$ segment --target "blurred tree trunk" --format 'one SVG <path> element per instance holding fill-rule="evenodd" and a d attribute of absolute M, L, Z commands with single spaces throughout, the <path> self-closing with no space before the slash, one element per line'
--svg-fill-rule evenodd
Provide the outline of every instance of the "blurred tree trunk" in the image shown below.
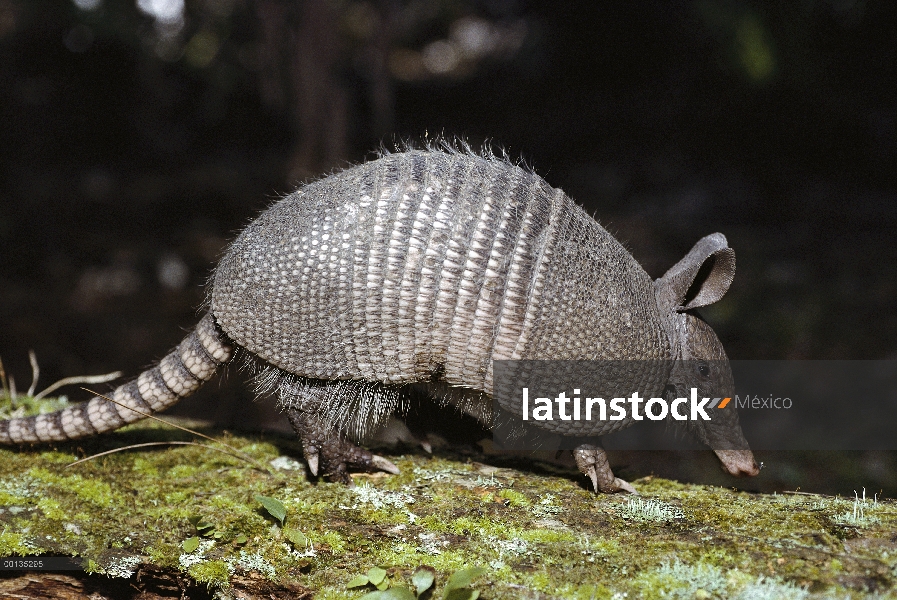
<path fill-rule="evenodd" d="M 359 50 L 352 48 L 333 3 L 322 0 L 299 2 L 276 0 L 259 0 L 254 4 L 260 27 L 260 84 L 262 98 L 269 106 L 286 114 L 295 137 L 295 146 L 289 166 L 291 179 L 299 179 L 320 173 L 343 163 L 351 155 L 351 131 L 355 129 L 357 119 L 353 92 L 352 67 L 361 64 L 370 99 L 369 131 L 378 138 L 392 128 L 394 97 L 391 78 L 387 69 L 387 58 L 392 39 L 392 22 L 400 7 L 395 0 L 381 1 L 370 28 L 372 35 Z"/>

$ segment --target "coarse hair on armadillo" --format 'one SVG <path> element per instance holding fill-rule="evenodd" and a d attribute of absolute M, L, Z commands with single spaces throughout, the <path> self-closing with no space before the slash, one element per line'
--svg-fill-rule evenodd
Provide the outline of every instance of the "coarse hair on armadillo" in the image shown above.
<path fill-rule="evenodd" d="M 236 359 L 239 369 L 250 373 L 253 390 L 258 398 L 271 397 L 275 399 L 279 408 L 285 411 L 294 408 L 299 408 L 314 415 L 327 430 L 338 431 L 357 441 L 363 440 L 370 431 L 383 422 L 395 411 L 407 410 L 405 390 L 399 386 L 390 386 L 375 382 L 360 380 L 323 381 L 300 376 L 266 363 L 245 349 L 238 348 Z"/>
<path fill-rule="evenodd" d="M 391 151 L 382 141 L 374 159 L 378 159 L 395 154 L 399 154 L 417 151 L 421 151 L 479 158 L 488 161 L 499 161 L 521 168 L 528 173 L 535 174 L 535 171 L 526 159 L 521 155 L 514 160 L 505 147 L 490 138 L 485 139 L 480 146 L 476 147 L 463 137 L 456 136 L 450 137 L 441 134 L 433 138 L 425 138 L 418 140 L 414 138 L 405 138 L 395 141 Z"/>
<path fill-rule="evenodd" d="M 469 415 L 488 427 L 494 426 L 491 399 L 480 391 L 450 386 L 439 382 L 437 373 L 432 384 L 391 385 L 365 380 L 344 380 L 328 381 L 312 379 L 296 375 L 266 363 L 248 351 L 237 347 L 235 361 L 241 371 L 249 371 L 253 389 L 258 398 L 272 397 L 283 411 L 296 408 L 312 413 L 327 430 L 336 431 L 359 443 L 365 441 L 393 414 L 406 414 L 410 407 L 410 400 L 415 392 L 421 392 L 441 406 L 452 406 L 458 411 Z"/>
<path fill-rule="evenodd" d="M 380 145 L 373 153 L 373 158 L 359 163 L 351 163 L 341 167 L 334 167 L 330 171 L 308 177 L 296 183 L 293 191 L 280 195 L 274 199 L 274 203 L 286 198 L 302 188 L 359 166 L 397 154 L 404 154 L 412 152 L 424 152 L 481 159 L 491 163 L 499 162 L 522 169 L 525 173 L 538 176 L 533 166 L 522 154 L 514 159 L 504 146 L 490 138 L 485 139 L 479 146 L 475 146 L 463 137 L 459 136 L 450 137 L 440 134 L 433 138 L 425 137 L 419 140 L 413 137 L 401 138 L 393 142 L 392 149 L 388 148 L 385 141 L 381 141 Z M 205 309 L 210 306 L 210 298 L 211 286 L 207 286 L 208 293 L 204 305 Z"/>
<path fill-rule="evenodd" d="M 357 380 L 322 381 L 300 377 L 273 366 L 261 364 L 258 358 L 242 349 L 238 349 L 236 358 L 241 369 L 251 369 L 257 372 L 252 378 L 253 389 L 259 398 L 267 396 L 275 398 L 278 405 L 284 411 L 295 408 L 312 413 L 326 430 L 338 432 L 357 443 L 368 441 L 392 414 L 404 415 L 409 411 L 414 393 L 422 393 L 431 401 L 472 417 L 487 429 L 501 427 L 504 439 L 514 441 L 524 437 L 527 431 L 518 419 L 503 411 L 494 412 L 494 402 L 482 392 L 440 383 L 421 385 L 390 386 L 377 382 Z M 551 435 L 540 432 L 530 441 L 529 452 L 536 452 L 549 442 Z"/>

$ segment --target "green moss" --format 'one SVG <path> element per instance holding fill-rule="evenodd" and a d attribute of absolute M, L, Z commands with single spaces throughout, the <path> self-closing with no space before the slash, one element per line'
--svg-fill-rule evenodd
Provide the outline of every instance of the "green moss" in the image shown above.
<path fill-rule="evenodd" d="M 509 489 L 503 489 L 498 493 L 498 497 L 507 500 L 509 505 L 515 507 L 525 507 L 530 505 L 529 499 L 522 493 Z"/>
<path fill-rule="evenodd" d="M 206 584 L 210 587 L 216 587 L 229 584 L 230 572 L 228 563 L 220 560 L 211 560 L 199 563 L 189 567 L 188 572 L 197 582 Z"/>
<path fill-rule="evenodd" d="M 460 535 L 491 536 L 505 537 L 509 531 L 507 523 L 494 520 L 486 516 L 462 516 L 449 523 L 446 530 L 452 533 Z"/>
<path fill-rule="evenodd" d="M 539 529 L 535 530 L 529 530 L 521 532 L 520 538 L 528 542 L 548 544 L 571 543 L 576 541 L 577 537 L 572 531 L 564 530 L 556 530 Z"/>
<path fill-rule="evenodd" d="M 37 399 L 31 396 L 16 396 L 15 407 L 13 407 L 9 397 L 0 390 L 0 419 L 6 419 L 37 414 L 43 414 L 52 412 L 67 407 L 69 404 L 65 397 L 53 397 Z"/>
<path fill-rule="evenodd" d="M 69 515 L 63 510 L 59 501 L 52 498 L 43 498 L 38 501 L 37 506 L 44 514 L 49 519 L 63 520 Z"/>
<path fill-rule="evenodd" d="M 611 600 L 614 596 L 613 592 L 608 588 L 602 585 L 588 584 L 575 585 L 577 586 L 570 585 L 564 586 L 560 591 L 562 597 L 569 598 L 573 600 Z"/>
<path fill-rule="evenodd" d="M 95 479 L 85 478 L 78 474 L 64 475 L 53 473 L 44 468 L 35 468 L 28 472 L 30 477 L 50 485 L 63 492 L 76 495 L 81 501 L 88 502 L 102 508 L 109 508 L 113 502 L 113 495 L 111 487 L 107 482 Z"/>
<path fill-rule="evenodd" d="M 26 498 L 0 490 L 0 506 L 9 506 L 28 502 Z"/>
<path fill-rule="evenodd" d="M 324 544 L 328 547 L 330 553 L 337 555 L 343 554 L 346 550 L 347 544 L 345 538 L 336 531 L 328 531 L 321 533 L 313 532 L 306 534 L 312 543 L 317 545 Z"/>
<path fill-rule="evenodd" d="M 613 556 L 621 553 L 621 546 L 619 542 L 613 539 L 600 538 L 596 540 L 583 540 L 582 544 L 587 550 L 602 556 Z"/>
<path fill-rule="evenodd" d="M 560 598 L 661 597 L 802 597 L 806 590 L 833 597 L 859 597 L 870 589 L 886 594 L 897 582 L 897 507 L 894 502 L 843 498 L 750 494 L 717 487 L 688 485 L 654 478 L 634 482 L 643 497 L 593 495 L 581 485 L 581 476 L 554 468 L 548 476 L 532 465 L 522 464 L 520 469 L 490 467 L 464 456 L 390 456 L 403 470 L 399 476 L 357 477 L 357 488 L 308 480 L 289 474 L 262 472 L 245 462 L 204 448 L 181 446 L 122 452 L 67 468 L 78 447 L 91 454 L 133 443 L 190 438 L 163 425 L 143 423 L 113 434 L 48 451 L 0 449 L 0 556 L 45 552 L 82 556 L 95 572 L 126 572 L 113 557 L 139 557 L 153 567 L 177 570 L 213 587 L 224 585 L 232 573 L 266 578 L 274 582 L 297 582 L 316 591 L 319 598 L 358 598 L 362 593 L 344 589 L 349 579 L 377 565 L 389 569 L 390 580 L 407 583 L 413 570 L 422 564 L 435 568 L 439 587 L 451 572 L 474 566 L 488 567 L 481 589 L 494 599 L 543 596 Z M 262 463 L 295 451 L 293 442 L 227 436 L 227 441 Z M 284 526 L 300 531 L 310 543 L 305 547 L 292 543 L 253 498 L 257 494 L 278 498 L 288 510 Z M 181 543 L 192 536 L 201 539 L 196 551 L 185 554 Z M 198 517 L 212 526 L 199 533 L 190 517 Z"/>
<path fill-rule="evenodd" d="M 195 477 L 199 473 L 199 469 L 195 466 L 191 465 L 177 465 L 169 469 L 166 476 L 172 479 L 187 479 Z"/>
<path fill-rule="evenodd" d="M 30 543 L 27 536 L 23 534 L 2 530 L 0 533 L 0 556 L 20 556 L 32 554 L 40 549 Z"/>
<path fill-rule="evenodd" d="M 132 465 L 132 469 L 137 475 L 145 477 L 156 477 L 159 473 L 159 468 L 155 461 L 148 458 L 137 456 Z"/>
<path fill-rule="evenodd" d="M 436 555 L 421 554 L 416 552 L 410 556 L 411 560 L 407 560 L 404 565 L 408 567 L 416 567 L 422 564 L 433 567 L 438 571 L 444 574 L 451 573 L 471 565 L 476 559 L 475 554 L 462 551 L 456 551 L 448 550 Z M 385 563 L 386 564 L 395 564 L 390 562 Z"/>
<path fill-rule="evenodd" d="M 169 543 L 157 541 L 145 549 L 146 554 L 151 564 L 157 565 L 162 568 L 176 568 L 179 563 L 178 559 L 181 552 L 182 548 L 180 543 Z"/>

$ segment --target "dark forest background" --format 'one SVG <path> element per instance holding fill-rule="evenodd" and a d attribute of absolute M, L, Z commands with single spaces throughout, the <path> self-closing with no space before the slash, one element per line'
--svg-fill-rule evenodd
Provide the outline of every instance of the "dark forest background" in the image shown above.
<path fill-rule="evenodd" d="M 658 277 L 706 233 L 723 231 L 738 255 L 738 274 L 726 299 L 704 312 L 734 359 L 897 359 L 897 4 L 881 0 L 717 1 L 331 0 L 0 0 L 0 358 L 22 391 L 31 381 L 28 350 L 34 349 L 42 371 L 39 389 L 62 377 L 123 370 L 129 377 L 162 355 L 195 323 L 207 276 L 230 238 L 259 211 L 303 181 L 367 158 L 381 145 L 459 135 L 476 146 L 491 141 L 579 201 L 628 247 L 652 277 Z M 849 493 L 854 485 L 897 491 L 897 461 L 892 453 L 855 453 L 849 456 L 813 455 L 793 469 L 782 456 L 770 456 L 770 469 L 748 489 L 802 486 Z M 228 384 L 208 386 L 176 410 L 230 427 L 284 428 L 271 403 L 250 403 L 251 395 L 232 372 Z M 625 475 L 699 476 L 676 470 L 675 460 L 646 468 L 633 458 Z M 840 481 L 831 474 L 833 461 L 843 465 Z M 83 399 L 87 393 L 69 388 L 70 399 Z"/>

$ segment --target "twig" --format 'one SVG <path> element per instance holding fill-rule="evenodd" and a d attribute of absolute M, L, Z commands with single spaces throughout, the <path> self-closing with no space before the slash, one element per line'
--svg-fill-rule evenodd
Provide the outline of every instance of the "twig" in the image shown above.
<path fill-rule="evenodd" d="M 32 370 L 33 375 L 32 382 L 28 390 L 26 395 L 30 397 L 34 395 L 36 388 L 40 371 L 40 369 L 36 357 L 34 350 L 29 350 L 29 358 Z"/>
<path fill-rule="evenodd" d="M 194 442 L 182 441 L 166 441 L 164 442 L 150 442 L 130 445 L 110 450 L 89 456 L 66 465 L 66 468 L 100 457 L 111 454 L 131 449 L 144 447 L 166 445 L 185 445 L 196 446 L 221 452 L 229 456 L 246 461 L 247 458 L 227 451 L 223 449 L 212 446 Z M 250 462 L 258 466 L 255 462 L 250 459 Z"/>
<path fill-rule="evenodd" d="M 15 406 L 15 402 L 17 395 L 17 391 L 14 378 L 10 373 L 8 377 L 9 381 L 9 396 L 14 407 Z"/>
<path fill-rule="evenodd" d="M 183 431 L 203 438 L 215 443 L 221 444 L 235 453 L 245 460 L 253 464 L 261 470 L 270 473 L 270 471 L 251 457 L 226 443 L 201 433 L 165 420 L 150 413 L 146 413 L 142 411 L 126 405 L 104 395 L 82 387 L 81 389 L 115 404 L 122 407 L 137 413 L 144 417 L 156 420 L 167 425 Z"/>
<path fill-rule="evenodd" d="M 36 400 L 44 397 L 48 394 L 63 386 L 84 383 L 88 384 L 103 383 L 116 379 L 122 376 L 122 372 L 116 371 L 105 375 L 87 376 L 68 377 L 58 381 L 34 396 Z"/>
<path fill-rule="evenodd" d="M 841 496 L 836 496 L 818 493 L 805 492 L 801 491 L 781 491 L 780 494 L 797 495 L 815 497 L 838 498 Z"/>

